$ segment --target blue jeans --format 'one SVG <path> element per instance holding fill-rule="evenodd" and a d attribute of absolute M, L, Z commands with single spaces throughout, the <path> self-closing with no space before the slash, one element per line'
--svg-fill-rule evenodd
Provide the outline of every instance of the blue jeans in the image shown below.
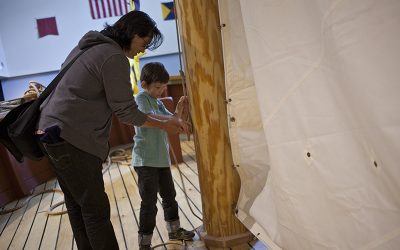
<path fill-rule="evenodd" d="M 53 165 L 60 186 L 64 194 L 65 203 L 68 210 L 68 214 L 73 233 L 78 247 L 78 249 L 93 249 L 97 250 L 104 249 L 110 250 L 119 249 L 118 245 L 110 218 L 110 207 L 108 198 L 105 192 L 102 171 L 102 160 L 95 156 L 85 152 L 75 147 L 66 141 L 49 144 L 45 143 L 42 144 Z"/>
<path fill-rule="evenodd" d="M 159 192 L 162 199 L 162 205 L 164 213 L 164 221 L 170 222 L 179 220 L 178 209 L 178 205 L 175 199 L 176 193 L 170 169 L 169 167 L 164 168 L 150 167 L 134 167 L 138 175 L 138 180 L 139 192 L 142 200 L 141 203 L 139 229 L 139 234 L 148 235 L 153 233 L 156 223 L 157 205 L 156 207 L 157 199 L 157 193 Z"/>

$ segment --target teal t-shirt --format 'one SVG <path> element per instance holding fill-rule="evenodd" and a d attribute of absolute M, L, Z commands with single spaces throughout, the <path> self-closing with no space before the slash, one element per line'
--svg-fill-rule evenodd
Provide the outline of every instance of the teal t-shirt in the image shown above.
<path fill-rule="evenodd" d="M 155 167 L 170 167 L 169 147 L 167 134 L 164 130 L 157 128 L 153 128 L 135 127 L 134 145 L 132 153 L 132 165 L 136 167 L 144 166 Z M 136 95 L 135 99 L 140 111 L 147 114 L 168 115 L 173 115 L 165 107 L 163 103 L 156 98 L 152 97 L 146 92 L 142 91 Z"/>

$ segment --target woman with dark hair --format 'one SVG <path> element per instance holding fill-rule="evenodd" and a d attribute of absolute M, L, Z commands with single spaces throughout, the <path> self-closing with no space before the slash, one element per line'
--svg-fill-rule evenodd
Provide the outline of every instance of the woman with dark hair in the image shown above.
<path fill-rule="evenodd" d="M 138 108 L 134 100 L 129 76 L 130 68 L 127 57 L 132 58 L 139 52 L 143 52 L 147 49 L 155 49 L 161 45 L 163 38 L 154 21 L 145 13 L 138 11 L 132 11 L 123 16 L 113 25 L 107 25 L 101 32 L 91 31 L 84 35 L 77 45 L 71 52 L 63 65 L 67 65 L 81 50 L 86 50 L 71 66 L 60 81 L 57 87 L 41 106 L 41 113 L 37 128 L 37 132 L 44 148 L 52 163 L 61 188 L 64 193 L 65 201 L 71 225 L 76 242 L 79 249 L 118 249 L 118 245 L 110 219 L 110 207 L 108 198 L 105 192 L 102 174 L 102 164 L 107 157 L 109 150 L 108 142 L 111 124 L 112 112 L 124 123 L 137 126 L 151 126 L 163 129 L 170 133 L 177 133 L 184 125 L 179 119 L 160 120 L 155 116 L 142 113 Z"/>
<path fill-rule="evenodd" d="M 135 35 L 141 38 L 145 39 L 145 38 L 151 41 L 146 45 L 146 49 L 153 50 L 157 48 L 161 45 L 163 41 L 163 37 L 161 33 L 156 26 L 156 24 L 146 13 L 139 11 L 134 11 L 135 15 L 125 15 L 122 17 L 112 26 L 106 24 L 106 27 L 100 32 L 104 35 L 112 39 L 118 43 L 123 49 L 128 49 L 132 46 L 131 42 Z"/>

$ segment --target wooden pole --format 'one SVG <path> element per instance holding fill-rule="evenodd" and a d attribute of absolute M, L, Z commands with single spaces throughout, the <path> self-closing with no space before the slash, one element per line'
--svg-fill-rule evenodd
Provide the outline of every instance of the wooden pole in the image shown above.
<path fill-rule="evenodd" d="M 185 75 L 190 101 L 191 112 L 194 130 L 196 153 L 202 198 L 203 218 L 203 228 L 206 232 L 202 237 L 207 246 L 219 248 L 237 246 L 233 249 L 246 249 L 242 244 L 247 242 L 253 237 L 235 216 L 235 205 L 238 198 L 240 187 L 240 180 L 236 171 L 233 166 L 228 130 L 225 96 L 224 70 L 218 6 L 218 0 L 176 0 L 175 5 L 182 44 L 185 69 Z"/>

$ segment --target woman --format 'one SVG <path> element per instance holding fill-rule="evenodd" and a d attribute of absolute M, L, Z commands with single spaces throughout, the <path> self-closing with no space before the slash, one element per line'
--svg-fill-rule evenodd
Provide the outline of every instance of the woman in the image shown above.
<path fill-rule="evenodd" d="M 157 127 L 176 134 L 182 124 L 178 119 L 171 119 L 164 121 L 159 120 L 151 115 L 147 115 L 139 111 L 133 97 L 129 76 L 130 67 L 127 57 L 133 58 L 137 53 L 155 49 L 161 45 L 163 38 L 154 21 L 145 12 L 133 11 L 123 16 L 112 26 L 108 25 L 101 32 L 91 31 L 84 35 L 75 48 L 71 52 L 63 65 L 67 64 L 82 50 L 87 49 L 73 64 L 64 75 L 57 87 L 41 106 L 41 114 L 37 132 L 45 150 L 52 162 L 60 186 L 64 193 L 66 205 L 71 225 L 77 245 L 79 249 L 119 249 L 110 219 L 110 207 L 108 198 L 105 192 L 102 174 L 102 162 L 106 159 L 109 149 L 108 141 L 111 124 L 112 112 L 123 122 L 131 125 L 140 126 L 144 125 Z"/>

